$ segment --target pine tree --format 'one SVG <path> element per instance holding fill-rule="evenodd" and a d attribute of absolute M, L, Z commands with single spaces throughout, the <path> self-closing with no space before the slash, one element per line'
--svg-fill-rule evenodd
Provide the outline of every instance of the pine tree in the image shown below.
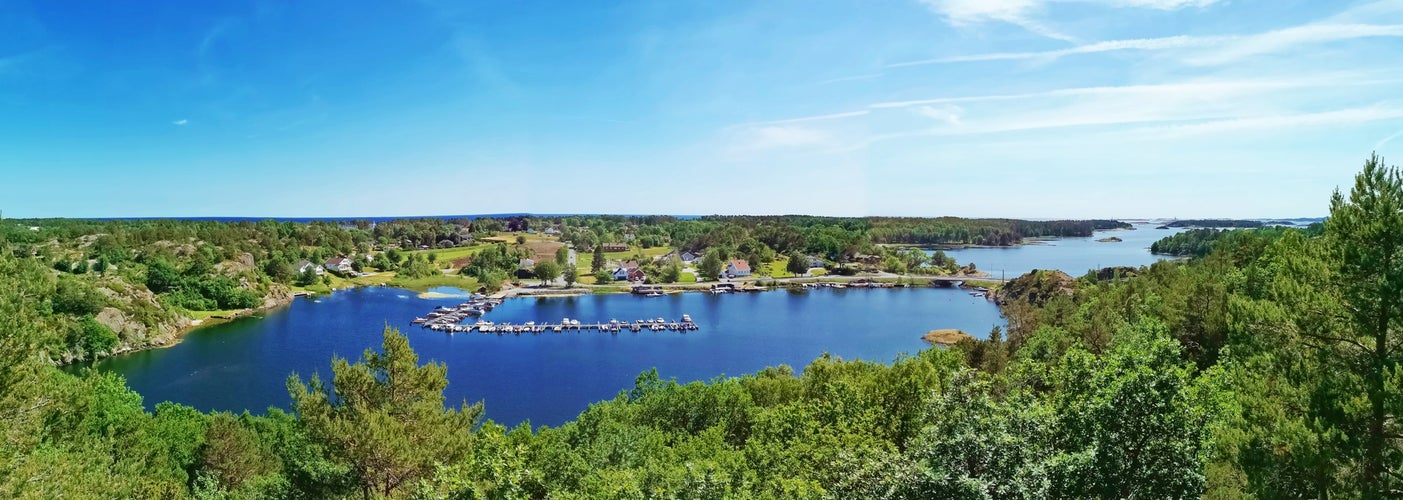
<path fill-rule="evenodd" d="M 436 463 L 451 463 L 469 453 L 470 430 L 477 424 L 483 412 L 482 402 L 469 406 L 465 401 L 459 409 L 445 409 L 443 391 L 447 385 L 446 366 L 440 363 L 418 364 L 418 355 L 410 348 L 407 337 L 387 326 L 383 335 L 382 352 L 366 351 L 359 362 L 352 364 L 343 358 L 333 358 L 331 386 L 325 385 L 315 374 L 306 385 L 295 374 L 289 378 L 288 386 L 296 411 L 313 436 L 330 447 L 334 457 L 349 466 L 367 499 L 373 494 L 390 497 L 402 487 L 431 476 Z"/>

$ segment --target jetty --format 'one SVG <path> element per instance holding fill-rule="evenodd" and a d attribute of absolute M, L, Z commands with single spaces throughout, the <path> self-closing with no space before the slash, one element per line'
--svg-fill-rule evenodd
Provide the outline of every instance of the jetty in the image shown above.
<path fill-rule="evenodd" d="M 479 317 L 502 303 L 502 299 L 493 299 L 475 293 L 468 301 L 454 307 L 441 306 L 422 317 L 416 318 L 410 322 L 427 328 L 446 327 L 456 325 L 471 317 Z"/>
<path fill-rule="evenodd" d="M 483 320 L 470 324 L 448 323 L 439 322 L 431 323 L 420 323 L 427 329 L 449 333 L 472 332 L 501 335 L 510 334 L 514 335 L 590 331 L 614 333 L 627 332 L 657 332 L 670 331 L 683 333 L 700 329 L 689 315 L 684 314 L 679 320 L 667 320 L 663 318 L 640 319 L 630 323 L 625 321 L 611 320 L 607 322 L 583 322 L 577 319 L 564 318 L 559 322 L 554 323 L 529 321 L 521 324 L 499 323 Z"/>
<path fill-rule="evenodd" d="M 541 322 L 529 321 L 523 324 L 497 323 L 480 319 L 484 314 L 502 303 L 502 299 L 492 298 L 475 294 L 469 301 L 454 307 L 440 306 L 424 316 L 413 319 L 411 323 L 427 329 L 449 333 L 472 332 L 487 334 L 519 334 L 561 333 L 575 331 L 595 331 L 615 333 L 624 332 L 664 331 L 685 332 L 700 329 L 688 314 L 684 314 L 677 321 L 660 318 L 637 319 L 632 322 L 613 320 L 606 322 L 583 322 L 578 319 L 564 318 L 558 322 Z M 465 319 L 478 318 L 475 323 L 464 324 Z"/>

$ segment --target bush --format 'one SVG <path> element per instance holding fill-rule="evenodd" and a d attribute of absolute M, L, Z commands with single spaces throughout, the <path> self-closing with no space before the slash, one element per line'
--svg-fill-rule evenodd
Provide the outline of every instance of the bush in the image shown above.
<path fill-rule="evenodd" d="M 105 304 L 105 297 L 91 285 L 78 279 L 63 277 L 58 282 L 52 303 L 54 312 L 77 315 L 94 315 L 101 311 Z"/>
<path fill-rule="evenodd" d="M 75 325 L 70 335 L 69 343 L 72 350 L 91 355 L 110 352 L 117 344 L 119 340 L 118 335 L 108 327 L 97 321 L 91 316 L 87 316 Z"/>

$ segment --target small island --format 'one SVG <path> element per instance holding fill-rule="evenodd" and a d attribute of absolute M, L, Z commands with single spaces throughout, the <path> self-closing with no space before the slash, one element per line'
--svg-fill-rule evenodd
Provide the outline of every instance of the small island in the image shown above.
<path fill-rule="evenodd" d="M 1106 243 L 1114 243 L 1123 241 L 1121 238 L 1112 236 L 1106 238 L 1098 239 L 1097 242 Z"/>
<path fill-rule="evenodd" d="M 972 339 L 973 337 L 963 331 L 956 329 L 936 329 L 928 332 L 922 336 L 923 340 L 933 345 L 944 346 L 948 347 L 954 345 L 960 341 L 966 339 Z"/>

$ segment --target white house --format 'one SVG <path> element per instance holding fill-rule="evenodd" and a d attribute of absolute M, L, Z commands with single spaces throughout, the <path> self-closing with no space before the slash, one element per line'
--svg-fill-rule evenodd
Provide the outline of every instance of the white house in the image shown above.
<path fill-rule="evenodd" d="M 324 272 L 324 268 L 319 265 L 315 265 L 309 261 L 303 260 L 294 265 L 295 272 L 299 274 L 305 273 L 308 269 L 312 269 L 316 275 L 322 275 Z"/>
<path fill-rule="evenodd" d="M 333 257 L 326 261 L 323 267 L 333 271 L 344 272 L 348 272 L 352 271 L 352 263 L 351 259 L 344 257 Z"/>
<path fill-rule="evenodd" d="M 741 277 L 751 275 L 751 268 L 747 261 L 742 259 L 733 259 L 727 265 L 725 273 L 732 277 Z"/>
<path fill-rule="evenodd" d="M 621 266 L 612 271 L 612 276 L 615 281 L 623 281 L 628 280 L 629 274 L 629 269 Z"/>

